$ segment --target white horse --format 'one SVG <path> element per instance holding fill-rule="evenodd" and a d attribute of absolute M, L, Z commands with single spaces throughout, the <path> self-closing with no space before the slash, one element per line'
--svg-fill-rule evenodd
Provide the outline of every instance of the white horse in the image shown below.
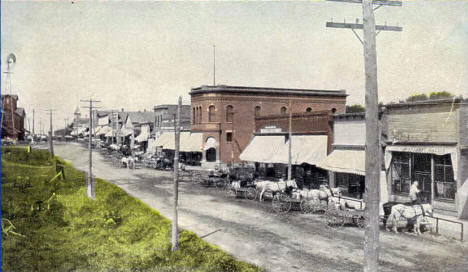
<path fill-rule="evenodd" d="M 324 201 L 328 201 L 329 197 L 334 196 L 339 196 L 340 192 L 339 188 L 329 188 L 328 185 L 322 185 L 321 184 L 320 189 L 314 189 L 310 190 L 306 189 L 300 190 L 298 192 L 298 199 L 312 201 L 318 201 L 322 200 Z"/>
<path fill-rule="evenodd" d="M 259 200 L 263 202 L 263 195 L 266 190 L 270 191 L 274 193 L 275 193 L 279 191 L 283 191 L 288 187 L 293 187 L 291 188 L 297 189 L 297 185 L 295 181 L 296 180 L 290 180 L 286 181 L 280 180 L 279 182 L 265 181 L 259 181 L 255 183 L 257 190 L 260 190 Z"/>
<path fill-rule="evenodd" d="M 396 204 L 391 209 L 391 213 L 388 218 L 386 226 L 389 231 L 393 226 L 393 231 L 397 233 L 397 227 L 402 226 L 401 224 L 399 225 L 398 223 L 404 223 L 403 227 L 407 226 L 409 222 L 413 223 L 414 229 L 414 234 L 421 235 L 420 226 L 422 222 L 427 222 L 426 215 L 432 216 L 433 212 L 433 207 L 429 204 L 414 205 L 410 206 L 402 204 Z"/>

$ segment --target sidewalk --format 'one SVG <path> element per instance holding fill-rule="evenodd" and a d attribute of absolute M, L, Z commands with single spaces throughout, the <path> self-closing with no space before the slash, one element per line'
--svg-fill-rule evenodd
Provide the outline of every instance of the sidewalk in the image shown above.
<path fill-rule="evenodd" d="M 438 233 L 444 236 L 454 238 L 460 240 L 463 234 L 463 242 L 468 241 L 468 220 L 460 219 L 453 216 L 446 215 L 438 213 L 434 213 L 433 216 L 443 220 L 438 220 Z M 434 225 L 434 232 L 436 229 L 437 219 L 430 218 L 429 219 Z M 459 223 L 448 222 L 444 220 L 454 221 Z"/>

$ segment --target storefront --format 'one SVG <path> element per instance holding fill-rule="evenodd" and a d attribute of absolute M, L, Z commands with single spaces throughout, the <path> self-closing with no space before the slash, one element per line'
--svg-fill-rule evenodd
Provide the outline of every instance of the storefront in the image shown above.
<path fill-rule="evenodd" d="M 409 192 L 411 184 L 415 181 L 418 181 L 421 192 L 421 197 L 424 202 L 431 203 L 436 208 L 450 212 L 456 212 L 455 204 L 457 192 L 457 184 L 456 177 L 458 162 L 458 156 L 456 146 L 413 145 L 394 145 L 387 147 L 385 154 L 385 159 L 386 167 L 388 171 L 391 190 L 394 200 L 399 201 L 405 201 L 409 199 Z"/>
<path fill-rule="evenodd" d="M 335 150 L 323 161 L 317 164 L 318 167 L 329 171 L 329 182 L 331 187 L 339 187 L 343 196 L 359 199 L 363 199 L 365 190 L 365 150 L 359 150 L 345 149 L 343 150 Z"/>

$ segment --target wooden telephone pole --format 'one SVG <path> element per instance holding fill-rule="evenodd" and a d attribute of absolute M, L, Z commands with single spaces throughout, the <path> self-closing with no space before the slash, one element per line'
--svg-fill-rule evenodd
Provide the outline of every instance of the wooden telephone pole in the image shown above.
<path fill-rule="evenodd" d="M 56 110 L 54 109 L 50 109 L 45 111 L 49 111 L 50 117 L 50 123 L 49 140 L 49 150 L 53 157 L 54 156 L 55 156 L 54 152 L 53 143 L 53 112 Z"/>
<path fill-rule="evenodd" d="M 179 96 L 177 112 L 175 126 L 175 144 L 174 167 L 174 205 L 172 227 L 172 251 L 177 251 L 179 247 L 178 226 L 178 190 L 179 168 L 179 160 L 180 138 L 180 118 L 182 103 L 182 97 Z"/>
<path fill-rule="evenodd" d="M 92 173 L 92 142 L 93 120 L 93 109 L 98 108 L 95 106 L 93 106 L 93 103 L 97 103 L 102 102 L 97 100 L 90 99 L 88 100 L 79 100 L 82 102 L 89 102 L 89 106 L 83 108 L 89 108 L 89 142 L 88 146 L 89 152 L 89 169 L 87 177 L 87 194 L 90 199 L 95 200 L 95 186 Z"/>
<path fill-rule="evenodd" d="M 287 180 L 291 180 L 292 178 L 292 104 L 290 99 L 289 104 L 289 130 L 288 137 L 289 135 L 288 146 L 288 167 Z"/>
<path fill-rule="evenodd" d="M 352 30 L 355 35 L 364 46 L 365 76 L 365 87 L 366 91 L 365 96 L 366 140 L 365 185 L 365 200 L 366 206 L 365 213 L 366 223 L 364 246 L 364 272 L 374 272 L 378 271 L 379 249 L 380 249 L 379 236 L 379 215 L 380 193 L 380 172 L 381 168 L 380 159 L 380 139 L 378 121 L 378 98 L 377 75 L 376 35 L 382 31 L 402 31 L 402 28 L 398 26 L 376 25 L 375 22 L 374 11 L 384 5 L 391 6 L 402 6 L 402 1 L 370 0 L 328 0 L 339 2 L 362 3 L 363 15 L 363 24 L 359 24 L 357 18 L 356 23 L 341 23 L 327 22 L 325 26 L 335 28 L 347 28 Z M 363 29 L 364 35 L 363 41 L 354 29 Z M 372 5 L 377 5 L 376 9 Z"/>

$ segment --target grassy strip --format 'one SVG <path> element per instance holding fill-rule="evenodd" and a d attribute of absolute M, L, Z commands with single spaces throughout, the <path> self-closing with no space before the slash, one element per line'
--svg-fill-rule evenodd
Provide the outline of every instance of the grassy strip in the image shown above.
<path fill-rule="evenodd" d="M 91 201 L 86 196 L 84 174 L 64 162 L 66 180 L 49 181 L 55 174 L 55 168 L 34 169 L 11 163 L 7 160 L 2 165 L 2 199 L 3 217 L 2 224 L 9 227 L 10 221 L 14 226 L 14 234 L 2 232 L 2 247 L 3 271 L 261 271 L 261 269 L 247 263 L 238 261 L 228 254 L 204 241 L 191 232 L 183 230 L 180 235 L 180 249 L 176 252 L 170 251 L 170 221 L 140 201 L 131 197 L 118 187 L 100 179 L 96 179 L 96 201 Z M 24 162 L 24 157 L 14 158 L 16 150 L 10 156 L 14 162 Z M 29 178 L 31 186 L 22 186 L 21 180 Z M 48 164 L 48 159 L 44 159 L 43 164 Z M 34 162 L 39 164 L 39 159 Z"/>

